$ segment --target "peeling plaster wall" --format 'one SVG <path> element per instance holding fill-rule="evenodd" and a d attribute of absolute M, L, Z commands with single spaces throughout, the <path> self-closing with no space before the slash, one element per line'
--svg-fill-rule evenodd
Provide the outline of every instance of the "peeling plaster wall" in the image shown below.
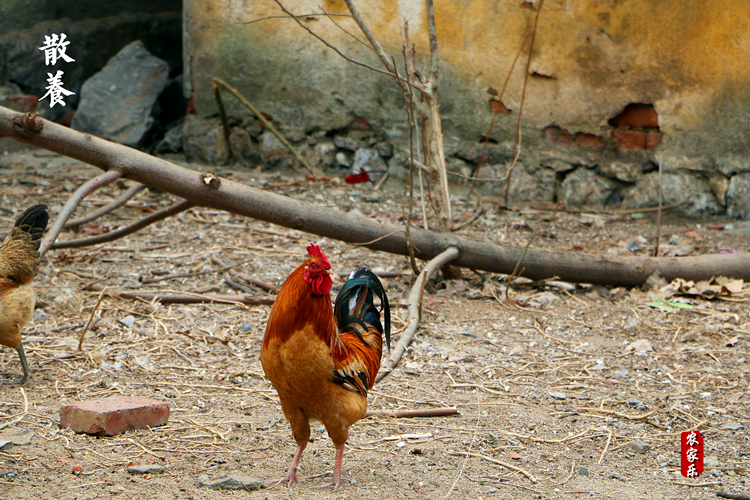
<path fill-rule="evenodd" d="M 658 115 L 658 133 L 663 134 L 650 153 L 664 159 L 666 169 L 719 170 L 727 175 L 750 170 L 750 2 L 742 0 L 547 0 L 540 15 L 523 118 L 523 142 L 527 159 L 533 149 L 550 144 L 541 131 L 553 125 L 575 139 L 577 133 L 592 134 L 608 141 L 600 155 L 626 155 L 613 139 L 613 126 L 607 123 L 631 103 L 652 104 Z M 190 0 L 186 12 L 190 82 L 199 116 L 216 113 L 209 77 L 222 76 L 271 116 L 296 141 L 317 126 L 327 130 L 345 126 L 356 117 L 364 118 L 398 144 L 406 138 L 405 112 L 399 91 L 388 77 L 350 64 L 301 29 L 291 19 L 273 18 L 249 24 L 238 23 L 281 14 L 273 0 Z M 440 107 L 446 135 L 446 153 L 450 156 L 474 143 L 486 132 L 491 116 L 488 88 L 500 90 L 513 60 L 536 13 L 516 0 L 438 0 L 435 5 L 440 55 Z M 401 64 L 402 26 L 406 18 L 423 69 L 428 56 L 424 0 L 385 0 L 378 2 L 356 2 L 366 20 L 387 51 Z M 351 57 L 380 69 L 377 57 L 324 17 L 305 18 L 304 24 Z M 527 53 L 523 50 L 502 101 L 512 112 L 499 116 L 492 136 L 502 144 L 513 140 Z M 319 4 L 329 13 L 347 14 L 343 0 L 286 0 L 285 6 L 298 15 L 319 12 Z M 350 17 L 335 17 L 337 24 L 363 39 Z M 244 113 L 233 103 L 228 103 L 234 114 Z"/>

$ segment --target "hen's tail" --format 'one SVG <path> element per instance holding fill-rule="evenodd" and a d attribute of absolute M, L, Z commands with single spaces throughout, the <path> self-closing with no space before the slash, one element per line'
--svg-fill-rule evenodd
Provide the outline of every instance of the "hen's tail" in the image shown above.
<path fill-rule="evenodd" d="M 31 236 L 31 240 L 35 246 L 36 250 L 39 250 L 42 237 L 48 223 L 49 217 L 47 210 L 47 206 L 43 204 L 39 204 L 29 208 L 20 215 L 15 224 L 19 229 L 27 233 Z"/>
<path fill-rule="evenodd" d="M 349 332 L 355 335 L 364 342 L 362 334 L 371 327 L 375 327 L 381 335 L 385 334 L 386 344 L 390 352 L 390 337 L 391 323 L 389 303 L 381 282 L 375 274 L 366 269 L 357 269 L 350 276 L 337 295 L 335 303 L 335 319 L 341 333 Z M 376 307 L 373 300 L 373 292 L 381 299 L 381 310 Z M 384 319 L 385 329 L 381 321 L 381 311 Z"/>

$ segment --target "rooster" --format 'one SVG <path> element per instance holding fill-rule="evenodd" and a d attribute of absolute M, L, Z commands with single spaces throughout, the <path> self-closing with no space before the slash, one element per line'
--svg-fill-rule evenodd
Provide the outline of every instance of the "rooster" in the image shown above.
<path fill-rule="evenodd" d="M 22 385 L 26 384 L 30 376 L 29 366 L 21 342 L 21 330 L 30 319 L 34 309 L 36 298 L 31 282 L 36 275 L 39 259 L 38 251 L 43 233 L 47 225 L 49 217 L 46 205 L 35 205 L 21 214 L 10 233 L 0 245 L 0 344 L 17 350 L 23 369 Z"/>
<path fill-rule="evenodd" d="M 285 477 L 278 482 L 297 482 L 296 472 L 303 452 L 310 437 L 310 420 L 322 421 L 336 449 L 333 483 L 322 485 L 340 487 L 343 455 L 350 426 L 365 415 L 368 390 L 372 388 L 381 361 L 383 333 L 390 351 L 390 313 L 388 301 L 381 282 L 371 271 L 364 269 L 354 271 L 338 293 L 333 309 L 329 295 L 332 285 L 329 261 L 319 246 L 312 244 L 306 247 L 310 258 L 290 274 L 280 290 L 269 315 L 261 350 L 261 360 L 264 372 L 277 390 L 285 417 L 290 423 L 298 448 Z M 373 293 L 380 298 L 382 306 L 380 311 L 373 302 Z M 385 329 L 381 323 L 381 310 L 384 317 Z"/>

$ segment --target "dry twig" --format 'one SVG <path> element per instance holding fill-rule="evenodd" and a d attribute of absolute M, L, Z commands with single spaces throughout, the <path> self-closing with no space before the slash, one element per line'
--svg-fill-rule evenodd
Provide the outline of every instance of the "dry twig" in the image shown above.
<path fill-rule="evenodd" d="M 375 383 L 377 383 L 393 370 L 400 360 L 415 335 L 421 316 L 422 294 L 427 281 L 437 269 L 445 265 L 458 257 L 459 253 L 458 248 L 454 247 L 449 247 L 439 255 L 430 261 L 424 268 L 415 282 L 411 290 L 409 297 L 409 312 L 410 322 L 385 364 L 381 368 L 380 372 L 375 379 Z"/>

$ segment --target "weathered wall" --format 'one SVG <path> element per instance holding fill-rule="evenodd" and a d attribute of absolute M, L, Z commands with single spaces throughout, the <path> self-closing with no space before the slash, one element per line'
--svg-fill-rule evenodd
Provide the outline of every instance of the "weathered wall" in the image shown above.
<path fill-rule="evenodd" d="M 750 170 L 750 3 L 742 0 L 699 1 L 695 0 L 547 0 L 541 12 L 531 67 L 523 119 L 523 170 L 531 176 L 552 176 L 562 183 L 581 164 L 605 181 L 587 202 L 639 205 L 632 191 L 661 158 L 666 171 L 696 179 L 710 203 L 698 212 L 721 213 L 726 205 L 726 192 L 733 176 Z M 405 116 L 399 92 L 387 77 L 349 64 L 288 19 L 269 19 L 251 24 L 238 23 L 281 14 L 273 0 L 233 0 L 230 5 L 219 0 L 190 0 L 187 5 L 188 57 L 197 113 L 204 116 L 216 112 L 209 81 L 214 74 L 230 81 L 281 125 L 293 140 L 301 140 L 316 127 L 328 130 L 344 127 L 356 117 L 364 118 L 398 145 L 405 137 Z M 488 88 L 499 90 L 536 12 L 515 0 L 437 0 L 436 14 L 441 63 L 440 102 L 448 156 L 476 162 L 477 137 L 485 133 L 491 117 Z M 378 2 L 358 2 L 363 15 L 388 52 L 400 60 L 403 20 L 407 18 L 420 57 L 427 56 L 424 0 L 385 0 Z M 492 136 L 496 141 L 494 163 L 501 164 L 506 159 L 518 114 L 526 53 L 522 54 L 502 102 L 512 111 L 500 117 Z M 378 67 L 377 58 L 326 18 L 307 18 L 302 22 L 350 56 Z M 285 5 L 296 14 L 318 13 L 321 0 L 286 0 Z M 635 112 L 610 123 L 629 104 L 651 104 L 654 111 Z M 326 0 L 321 4 L 328 13 L 347 13 L 342 0 Z M 352 19 L 338 17 L 339 25 L 360 36 Z M 552 199 L 563 201 L 565 190 L 553 187 Z"/>

